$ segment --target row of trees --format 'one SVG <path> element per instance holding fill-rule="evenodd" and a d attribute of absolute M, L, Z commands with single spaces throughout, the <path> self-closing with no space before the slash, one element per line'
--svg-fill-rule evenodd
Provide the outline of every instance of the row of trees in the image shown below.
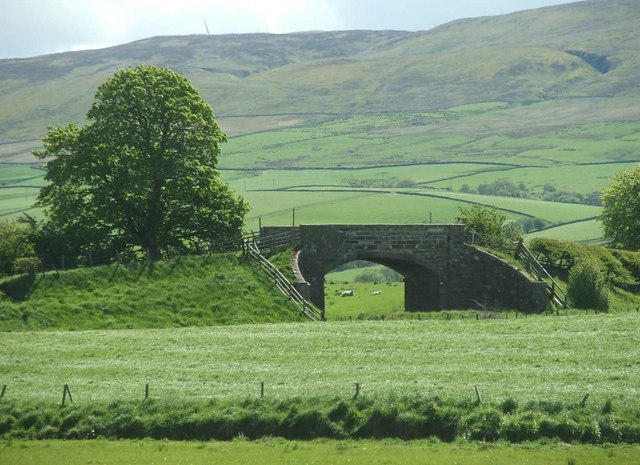
<path fill-rule="evenodd" d="M 151 66 L 140 66 L 119 71 L 99 87 L 87 116 L 89 123 L 83 126 L 72 124 L 50 128 L 44 140 L 44 150 L 34 153 L 39 159 L 47 161 L 45 180 L 49 182 L 40 192 L 36 205 L 44 208 L 46 220 L 39 224 L 29 218 L 23 232 L 17 223 L 4 226 L 16 241 L 20 236 L 27 244 L 17 254 L 42 259 L 65 254 L 71 263 L 78 255 L 114 253 L 134 254 L 141 249 L 155 260 L 172 251 L 193 251 L 207 244 L 237 239 L 241 233 L 248 204 L 223 182 L 216 167 L 221 145 L 227 138 L 216 122 L 212 108 L 204 101 L 196 88 L 183 76 L 168 69 Z M 4 272 L 11 265 L 15 272 L 22 268 L 5 256 Z M 5 238 L 4 250 L 10 247 Z"/>
<path fill-rule="evenodd" d="M 542 191 L 538 192 L 530 190 L 524 183 L 517 184 L 506 179 L 498 179 L 491 182 L 481 183 L 475 189 L 464 183 L 460 188 L 460 192 L 467 193 L 476 193 L 484 195 L 491 195 L 507 197 L 540 199 L 545 201 L 594 205 L 600 205 L 601 192 L 596 191 L 586 194 L 562 190 L 558 190 L 552 185 L 548 183 L 543 186 Z"/>

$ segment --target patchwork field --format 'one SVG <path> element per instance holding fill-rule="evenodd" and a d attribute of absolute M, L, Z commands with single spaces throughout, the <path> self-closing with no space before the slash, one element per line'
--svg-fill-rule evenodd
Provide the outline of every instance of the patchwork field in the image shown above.
<path fill-rule="evenodd" d="M 597 240 L 603 235 L 594 221 L 600 211 L 598 206 L 569 203 L 566 199 L 589 196 L 596 198 L 617 172 L 635 166 L 640 159 L 636 150 L 640 134 L 640 122 L 591 123 L 571 128 L 541 129 L 500 134 L 498 129 L 478 132 L 479 123 L 496 124 L 496 118 L 508 117 L 502 113 L 525 111 L 517 105 L 495 102 L 462 106 L 435 113 L 388 113 L 334 117 L 328 121 L 305 123 L 300 127 L 274 130 L 233 137 L 223 148 L 220 166 L 223 178 L 252 205 L 252 209 L 247 218 L 246 230 L 257 230 L 260 225 L 284 225 L 293 223 L 393 223 L 454 222 L 461 206 L 473 203 L 496 206 L 514 220 L 535 218 L 555 227 L 543 233 L 550 237 Z M 31 208 L 43 180 L 43 172 L 30 164 L 0 164 L 0 215 L 11 217 L 27 212 L 38 217 L 42 213 Z M 507 181 L 520 190 L 515 196 L 481 194 L 482 186 Z M 555 202 L 545 199 L 549 192 L 557 193 Z M 565 230 L 560 225 L 576 222 Z"/>

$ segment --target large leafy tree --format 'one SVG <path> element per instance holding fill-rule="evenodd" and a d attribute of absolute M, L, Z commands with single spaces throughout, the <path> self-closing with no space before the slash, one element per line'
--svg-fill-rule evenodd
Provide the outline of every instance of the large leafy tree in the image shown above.
<path fill-rule="evenodd" d="M 601 200 L 603 208 L 600 218 L 604 230 L 605 236 L 611 238 L 616 245 L 631 250 L 640 250 L 640 165 L 638 167 L 618 173 L 610 185 L 603 193 Z"/>
<path fill-rule="evenodd" d="M 168 69 L 151 66 L 139 66 L 119 71 L 99 87 L 92 106 L 87 115 L 90 124 L 82 126 L 74 124 L 51 128 L 44 140 L 44 150 L 35 153 L 40 159 L 48 158 L 46 179 L 50 183 L 39 193 L 38 204 L 46 208 L 48 220 L 44 227 L 50 237 L 61 247 L 105 247 L 117 240 L 121 247 L 141 247 L 149 251 L 153 259 L 159 258 L 163 250 L 172 247 L 187 247 L 195 242 L 228 240 L 240 233 L 249 206 L 222 181 L 216 168 L 221 144 L 227 139 L 216 122 L 212 108 L 204 101 L 196 88 L 183 76 Z"/>

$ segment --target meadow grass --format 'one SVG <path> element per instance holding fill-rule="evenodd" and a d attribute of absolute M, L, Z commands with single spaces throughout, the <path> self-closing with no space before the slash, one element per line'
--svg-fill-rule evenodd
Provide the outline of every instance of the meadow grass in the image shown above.
<path fill-rule="evenodd" d="M 519 166 L 534 166 L 545 167 L 591 163 L 638 161 L 634 155 L 639 127 L 638 122 L 604 123 L 592 123 L 575 126 L 569 129 L 553 129 L 531 134 L 513 131 L 508 135 L 500 134 L 492 110 L 499 114 L 502 109 L 490 109 L 485 112 L 469 111 L 453 111 L 437 113 L 393 113 L 365 116 L 346 117 L 305 127 L 285 129 L 236 137 L 231 139 L 221 160 L 221 168 L 303 168 L 366 167 L 372 164 L 396 164 L 422 162 L 464 161 L 509 163 Z M 492 124 L 497 131 L 488 134 L 479 131 L 483 122 Z M 509 118 L 508 114 L 500 114 L 505 121 Z"/>
<path fill-rule="evenodd" d="M 404 313 L 404 284 L 400 282 L 392 283 L 358 283 L 344 280 L 338 282 L 340 272 L 327 276 L 327 282 L 325 286 L 325 316 L 328 321 L 359 319 L 367 319 L 383 317 L 387 317 L 395 313 Z M 351 289 L 355 291 L 355 297 L 341 297 L 341 291 Z M 380 295 L 374 295 L 375 291 L 380 291 Z M 347 274 L 344 278 L 349 279 Z"/>
<path fill-rule="evenodd" d="M 458 208 L 467 205 L 466 203 L 435 197 L 407 196 L 387 193 L 355 191 L 347 192 L 314 191 L 310 192 L 294 191 L 268 191 L 264 192 L 249 192 L 242 194 L 254 208 L 249 213 L 246 218 L 246 226 L 248 230 L 256 230 L 261 220 L 263 226 L 276 225 L 291 225 L 293 221 L 293 209 L 295 208 L 295 224 L 322 224 L 331 223 L 364 224 L 395 223 L 399 224 L 420 223 L 432 221 L 436 223 L 453 223 L 459 212 Z"/>
<path fill-rule="evenodd" d="M 26 331 L 57 328 L 72 329 L 175 327 L 266 322 L 299 321 L 299 316 L 295 308 L 283 295 L 273 291 L 271 282 L 258 270 L 237 254 L 218 254 L 210 256 L 185 257 L 153 263 L 141 262 L 124 265 L 114 265 L 71 270 L 58 274 L 51 272 L 30 277 L 26 275 L 6 278 L 0 284 L 3 294 L 0 300 L 0 330 Z"/>
<path fill-rule="evenodd" d="M 526 240 L 529 241 L 534 238 L 539 237 L 585 242 L 605 243 L 603 235 L 602 226 L 600 222 L 596 220 L 589 220 L 576 223 L 567 224 L 543 230 L 544 231 L 533 232 L 526 235 Z"/>
<path fill-rule="evenodd" d="M 450 320 L 439 314 L 424 315 L 422 321 L 381 321 L 248 325 L 202 328 L 90 331 L 59 331 L 0 333 L 0 384 L 7 384 L 6 401 L 59 402 L 63 384 L 68 383 L 79 405 L 100 401 L 140 401 L 146 383 L 150 384 L 152 397 L 159 400 L 196 399 L 239 399 L 259 396 L 259 382 L 265 382 L 266 397 L 274 399 L 353 396 L 354 382 L 360 382 L 364 396 L 415 395 L 435 396 L 456 401 L 474 398 L 473 386 L 479 386 L 486 401 L 500 402 L 509 397 L 522 402 L 536 401 L 577 403 L 588 393 L 589 402 L 601 406 L 608 400 L 620 411 L 637 406 L 639 375 L 635 362 L 640 356 L 640 335 L 637 330 L 639 313 L 631 311 L 611 314 L 576 313 L 504 318 L 477 319 L 474 312 L 460 313 Z"/>
<path fill-rule="evenodd" d="M 387 464 L 455 463 L 461 465 L 493 465 L 521 463 L 532 465 L 564 465 L 568 464 L 593 465 L 608 463 L 636 465 L 640 447 L 628 445 L 612 446 L 571 445 L 559 443 L 541 444 L 527 444 L 518 446 L 499 444 L 458 443 L 450 444 L 429 440 L 407 442 L 394 440 L 375 441 L 367 440 L 358 441 L 344 440 L 288 441 L 275 438 L 256 441 L 237 440 L 224 442 L 186 442 L 142 440 L 120 441 L 97 440 L 91 441 L 25 441 L 21 440 L 0 441 L 0 458 L 5 465 L 84 465 L 89 462 L 116 465 L 127 465 L 133 463 L 168 463 L 176 465 L 202 465 L 214 463 L 237 464 L 258 463 L 266 465 L 307 464 L 317 465 L 343 463 L 368 465 Z"/>

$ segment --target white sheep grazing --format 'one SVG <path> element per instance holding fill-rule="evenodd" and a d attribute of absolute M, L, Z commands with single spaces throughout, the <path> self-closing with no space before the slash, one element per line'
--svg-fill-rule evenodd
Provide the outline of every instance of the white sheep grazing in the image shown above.
<path fill-rule="evenodd" d="M 381 295 L 382 291 L 378 290 L 373 292 L 373 296 L 376 296 Z"/>
<path fill-rule="evenodd" d="M 355 294 L 354 290 L 349 290 L 345 291 L 342 291 L 341 293 L 341 297 L 351 297 L 355 296 Z"/>

